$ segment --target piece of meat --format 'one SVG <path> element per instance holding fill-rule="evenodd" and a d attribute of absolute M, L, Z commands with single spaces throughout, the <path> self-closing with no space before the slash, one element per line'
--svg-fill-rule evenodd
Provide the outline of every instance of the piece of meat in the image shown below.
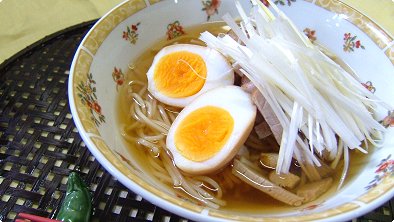
<path fill-rule="evenodd" d="M 263 176 L 254 171 L 238 160 L 234 160 L 232 171 L 233 174 L 246 183 L 257 189 L 261 191 L 282 202 L 292 206 L 299 206 L 304 202 L 304 198 L 297 195 L 271 182 Z"/>
<path fill-rule="evenodd" d="M 270 181 L 277 185 L 285 188 L 292 189 L 296 187 L 300 182 L 300 177 L 296 175 L 291 173 L 285 174 L 277 174 L 276 171 L 271 171 L 268 177 Z"/>
<path fill-rule="evenodd" d="M 320 160 L 321 165 L 320 167 L 316 167 L 319 174 L 321 178 L 325 178 L 333 175 L 335 171 L 328 165 L 323 161 Z"/>
<path fill-rule="evenodd" d="M 259 139 L 263 139 L 271 135 L 272 133 L 269 126 L 266 121 L 262 121 L 262 122 L 256 125 L 255 125 L 254 129 Z"/>
<path fill-rule="evenodd" d="M 279 145 L 276 140 L 274 136 L 271 133 L 271 135 L 261 140 L 264 144 L 267 144 L 265 145 L 271 147 L 270 151 L 268 152 L 272 152 L 279 153 L 279 147 L 280 149 Z"/>
<path fill-rule="evenodd" d="M 243 75 L 242 74 L 241 83 L 242 85 L 245 84 L 251 83 L 251 81 L 247 76 Z M 254 90 L 256 88 L 253 83 Z"/>
<path fill-rule="evenodd" d="M 245 91 L 250 93 L 251 94 L 257 89 L 253 83 L 248 79 L 248 77 L 242 74 L 240 78 L 240 85 Z M 255 123 L 258 124 L 259 124 L 264 121 L 265 122 L 264 118 L 260 112 L 257 112 Z"/>
<path fill-rule="evenodd" d="M 259 139 L 255 131 L 252 131 L 245 143 L 246 146 L 255 150 L 258 151 L 265 153 L 274 152 L 278 152 L 279 147 L 275 139 L 272 134 L 269 136 L 263 139 Z"/>
<path fill-rule="evenodd" d="M 258 150 L 264 152 L 269 152 L 271 149 L 271 147 L 263 142 L 263 141 L 259 139 L 255 131 L 252 131 L 251 133 L 245 142 L 245 145 L 249 148 L 256 150 Z"/>
<path fill-rule="evenodd" d="M 243 89 L 247 92 L 249 93 L 253 93 L 256 89 L 257 90 L 256 86 L 244 75 L 242 75 L 241 81 L 241 85 L 242 89 Z"/>
<path fill-rule="evenodd" d="M 259 111 L 258 113 L 257 111 L 256 115 L 255 124 L 259 124 L 264 121 L 265 122 L 264 118 Z"/>
<path fill-rule="evenodd" d="M 234 75 L 234 85 L 241 86 L 242 86 L 242 78 L 236 71 L 236 75 Z M 234 69 L 235 72 L 237 69 Z"/>
<path fill-rule="evenodd" d="M 303 165 L 303 169 L 306 174 L 306 175 L 310 181 L 314 182 L 315 181 L 319 181 L 322 179 L 329 177 L 333 175 L 335 171 L 328 165 L 323 161 L 320 160 L 321 166 L 319 166 L 319 167 L 313 164 L 305 164 Z"/>
<path fill-rule="evenodd" d="M 330 188 L 333 181 L 334 180 L 330 177 L 314 182 L 308 183 L 299 187 L 297 191 L 297 195 L 304 198 L 304 202 L 302 203 L 306 203 L 312 201 L 316 199 L 323 194 Z"/>
<path fill-rule="evenodd" d="M 261 93 L 257 90 L 254 90 L 252 94 L 252 99 L 260 112 L 269 126 L 278 144 L 280 144 L 282 136 L 283 128 L 280 123 L 278 118 L 276 116 L 271 107 L 268 103 L 267 101 Z"/>
<path fill-rule="evenodd" d="M 278 153 L 261 153 L 260 158 L 260 162 L 263 167 L 270 169 L 276 169 L 276 167 L 279 155 Z"/>

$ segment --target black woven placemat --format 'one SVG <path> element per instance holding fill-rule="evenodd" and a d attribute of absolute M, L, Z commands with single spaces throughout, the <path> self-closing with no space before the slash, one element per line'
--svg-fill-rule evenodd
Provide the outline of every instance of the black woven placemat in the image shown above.
<path fill-rule="evenodd" d="M 66 29 L 45 38 L 18 53 L 0 65 L 0 222 L 7 221 L 12 221 L 19 212 L 23 212 L 51 218 L 55 216 L 65 194 L 66 186 L 65 180 L 71 170 L 79 171 L 86 182 L 90 185 L 93 196 L 93 204 L 94 210 L 93 221 L 185 221 L 185 219 L 157 207 L 126 188 L 108 173 L 93 157 L 81 139 L 73 122 L 68 105 L 67 94 L 67 84 L 69 73 L 69 69 L 73 56 L 78 45 L 94 21 Z M 393 221 L 393 216 L 393 201 L 356 220 L 358 221 Z"/>

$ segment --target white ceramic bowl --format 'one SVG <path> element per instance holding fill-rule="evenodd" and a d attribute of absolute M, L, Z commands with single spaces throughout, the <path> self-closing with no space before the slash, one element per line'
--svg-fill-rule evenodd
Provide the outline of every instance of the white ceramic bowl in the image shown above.
<path fill-rule="evenodd" d="M 340 191 L 303 206 L 284 211 L 267 213 L 218 210 L 209 209 L 186 200 L 172 197 L 168 188 L 153 181 L 151 175 L 144 173 L 143 169 L 127 150 L 117 129 L 116 108 L 117 86 L 124 83 L 113 78 L 114 69 L 126 74 L 130 62 L 159 39 L 175 37 L 182 34 L 182 28 L 210 21 L 220 20 L 222 15 L 228 12 L 233 16 L 238 16 L 232 0 L 222 1 L 217 9 L 214 5 L 203 10 L 205 1 L 195 0 L 162 1 L 152 0 L 129 0 L 117 6 L 98 21 L 86 36 L 80 45 L 73 60 L 69 82 L 69 101 L 74 120 L 81 136 L 92 153 L 109 172 L 127 187 L 158 206 L 185 217 L 199 221 L 242 220 L 259 221 L 263 220 L 270 221 L 345 221 L 367 213 L 387 201 L 394 196 L 394 179 L 393 175 L 394 161 L 394 114 L 380 111 L 376 114 L 388 128 L 382 147 L 376 149 L 366 161 L 356 163 L 363 168 Z M 294 21 L 298 28 L 335 53 L 359 74 L 367 87 L 384 100 L 391 101 L 394 96 L 394 47 L 389 45 L 394 40 L 371 20 L 350 7 L 336 0 L 280 0 L 278 6 Z M 250 1 L 245 0 L 241 2 L 246 8 Z"/>

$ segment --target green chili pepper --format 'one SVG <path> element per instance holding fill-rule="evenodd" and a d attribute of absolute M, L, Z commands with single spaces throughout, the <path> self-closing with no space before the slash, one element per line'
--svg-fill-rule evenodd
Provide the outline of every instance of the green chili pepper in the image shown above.
<path fill-rule="evenodd" d="M 74 172 L 71 172 L 68 179 L 66 196 L 65 197 L 60 210 L 56 218 L 58 220 L 66 222 L 89 222 L 91 214 L 92 208 L 91 199 L 91 195 L 88 189 L 78 174 Z"/>

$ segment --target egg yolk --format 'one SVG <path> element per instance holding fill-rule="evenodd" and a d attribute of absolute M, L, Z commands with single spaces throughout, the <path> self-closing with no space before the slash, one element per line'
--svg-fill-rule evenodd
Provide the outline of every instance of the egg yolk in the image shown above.
<path fill-rule="evenodd" d="M 222 108 L 211 106 L 205 106 L 207 107 L 200 108 L 192 112 L 185 118 L 180 123 L 175 133 L 175 145 L 180 154 L 190 160 L 198 162 L 208 160 L 221 150 L 229 138 L 233 130 L 234 124 L 234 120 L 228 111 Z"/>
<path fill-rule="evenodd" d="M 205 83 L 207 72 L 207 68 L 205 63 L 203 59 L 200 55 L 186 51 L 178 51 L 166 55 L 161 58 L 158 62 L 155 68 L 153 78 L 157 89 L 163 94 L 167 96 L 175 98 L 179 98 L 191 96 L 199 92 Z"/>

